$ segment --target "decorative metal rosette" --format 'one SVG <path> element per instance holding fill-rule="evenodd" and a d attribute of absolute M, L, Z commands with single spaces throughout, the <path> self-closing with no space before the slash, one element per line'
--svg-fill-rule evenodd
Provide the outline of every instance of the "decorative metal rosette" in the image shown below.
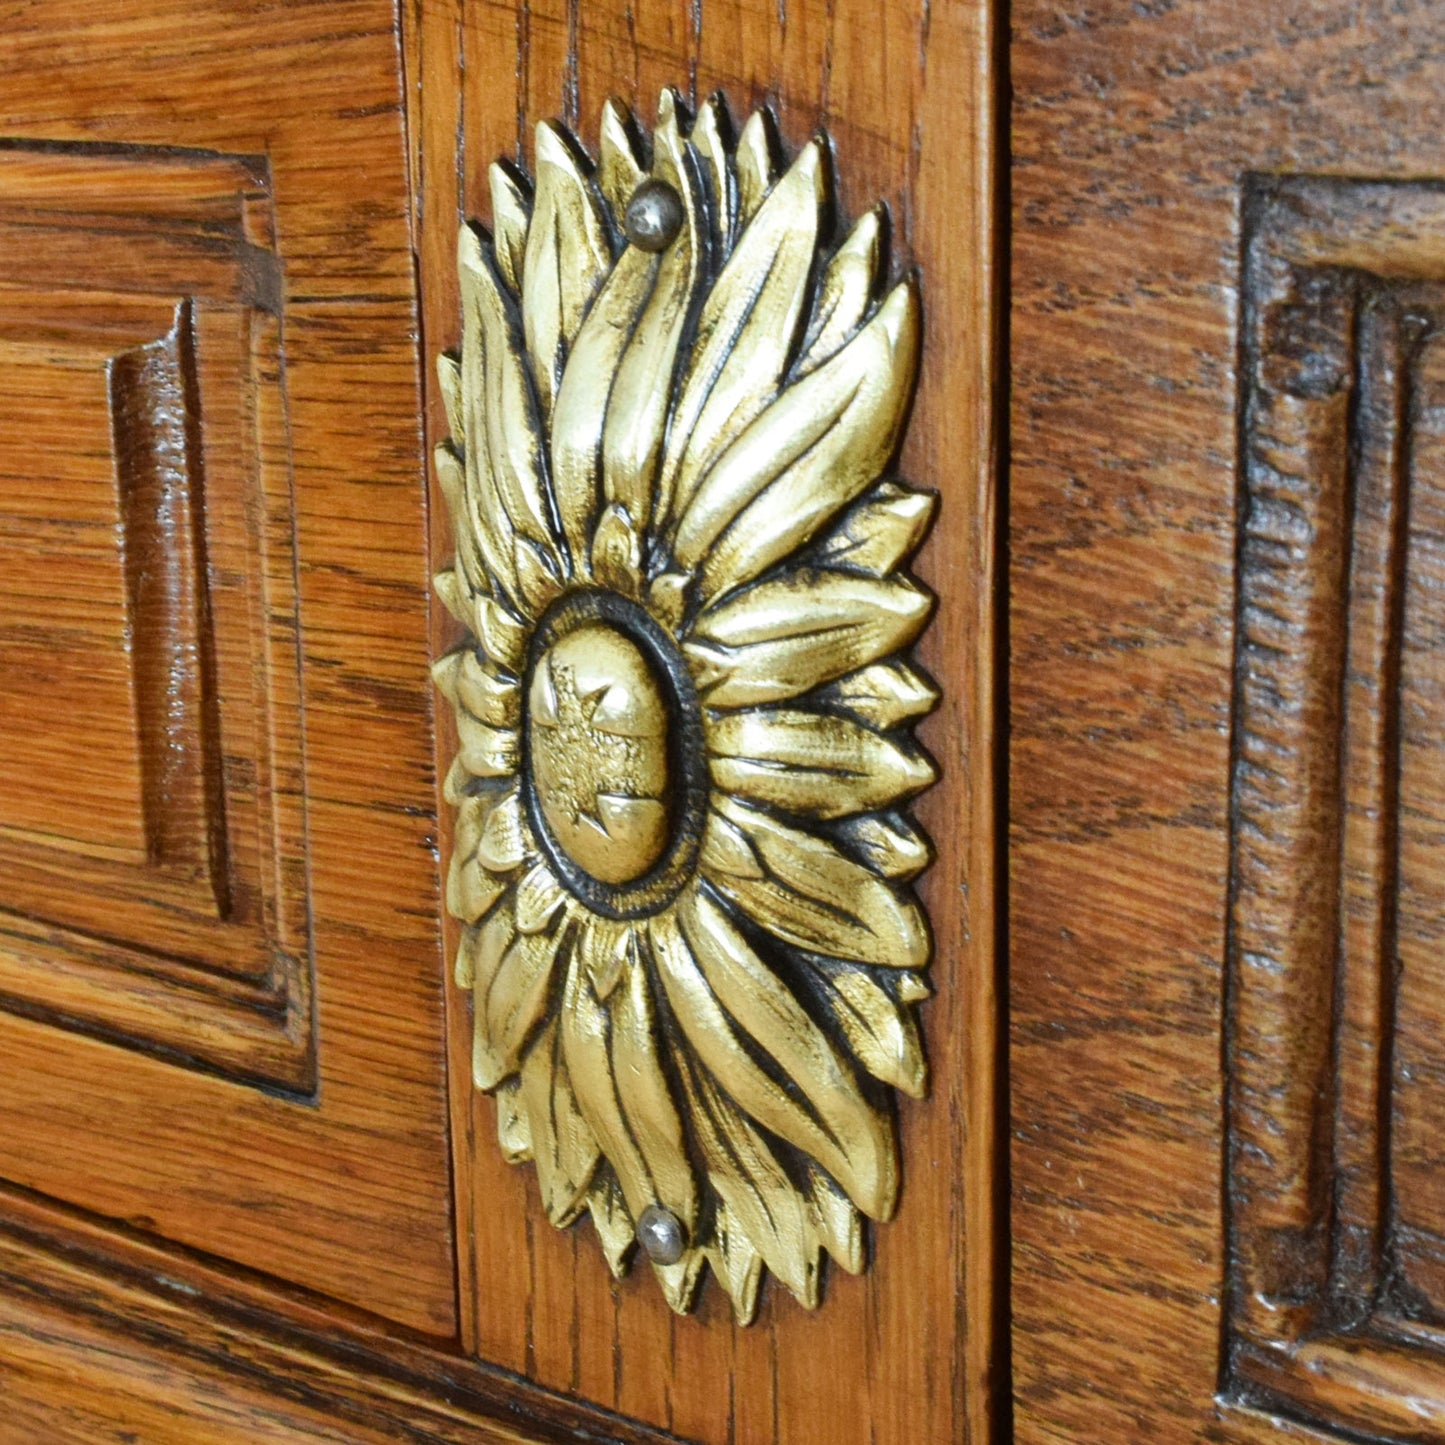
<path fill-rule="evenodd" d="M 806 1306 L 816 1304 L 823 1251 L 851 1272 L 864 1266 L 861 1217 L 889 1218 L 899 1182 L 891 1089 L 921 1096 L 926 1074 L 914 1016 L 931 947 L 925 917 L 907 884 L 930 861 L 929 843 L 899 808 L 936 777 L 908 730 L 939 694 L 903 656 L 929 620 L 932 598 L 900 570 L 928 529 L 935 499 L 886 477 L 909 409 L 919 350 L 919 300 L 911 278 L 886 289 L 882 210 L 829 246 L 830 159 L 817 139 L 779 176 L 769 118 L 755 113 L 732 145 L 721 104 L 709 102 L 686 133 L 679 101 L 664 93 L 650 157 L 621 107 L 606 106 L 596 167 L 559 127 L 537 129 L 534 184 L 500 162 L 491 169 L 494 234 L 460 231 L 461 353 L 439 358 L 451 435 L 435 459 L 457 536 L 455 564 L 435 579 L 440 598 L 469 634 L 433 671 L 455 708 L 461 746 L 445 787 L 457 815 L 446 901 L 463 926 L 455 979 L 474 996 L 476 1086 L 496 1093 L 501 1146 L 511 1161 L 533 1160 L 548 1218 L 563 1227 L 589 1211 L 614 1272 L 640 1238 L 671 1305 L 687 1310 L 706 1261 L 745 1321 L 753 1316 L 764 1265 Z"/>

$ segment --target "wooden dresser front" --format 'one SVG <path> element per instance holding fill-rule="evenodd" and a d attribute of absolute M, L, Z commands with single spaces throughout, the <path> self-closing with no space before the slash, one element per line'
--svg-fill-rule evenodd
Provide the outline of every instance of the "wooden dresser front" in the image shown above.
<path fill-rule="evenodd" d="M 0 9 L 0 1431 L 3 1445 L 333 1445 L 698 1441 L 700 1445 L 1445 1444 L 1445 783 L 1445 352 L 1445 12 L 1435 1 L 801 0 L 33 0 Z"/>

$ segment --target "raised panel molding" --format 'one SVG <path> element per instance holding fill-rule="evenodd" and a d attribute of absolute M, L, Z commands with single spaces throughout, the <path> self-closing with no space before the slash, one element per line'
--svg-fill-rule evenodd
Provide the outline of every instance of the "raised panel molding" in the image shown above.
<path fill-rule="evenodd" d="M 1445 1442 L 1445 1291 L 1438 1288 L 1445 1231 L 1430 1139 L 1445 1114 L 1439 846 L 1445 831 L 1445 700 L 1438 695 L 1445 487 L 1440 447 L 1445 309 L 1445 188 L 1435 184 L 1267 177 L 1246 186 L 1241 373 L 1241 499 L 1231 840 L 1228 1176 L 1230 1287 L 1226 1391 L 1242 1400 L 1392 1440 Z"/>
<path fill-rule="evenodd" d="M 242 1079 L 307 1094 L 315 1083 L 297 668 L 295 554 L 282 379 L 278 270 L 265 165 L 249 158 L 13 143 L 0 150 L 0 238 L 8 259 L 0 293 L 0 571 L 0 740 L 9 764 L 0 785 L 0 1007 Z"/>

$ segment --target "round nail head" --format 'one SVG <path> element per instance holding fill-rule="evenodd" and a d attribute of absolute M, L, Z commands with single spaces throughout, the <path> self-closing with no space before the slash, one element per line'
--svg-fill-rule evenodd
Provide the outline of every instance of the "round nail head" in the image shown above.
<path fill-rule="evenodd" d="M 642 1213 L 637 1224 L 637 1238 L 651 1261 L 659 1265 L 671 1265 L 680 1261 L 685 1249 L 685 1239 L 682 1224 L 674 1214 L 659 1206 L 649 1206 Z"/>
<path fill-rule="evenodd" d="M 640 249 L 649 252 L 661 252 L 678 236 L 684 220 L 681 198 L 672 186 L 655 178 L 649 178 L 641 183 L 634 192 L 625 210 L 624 229 L 629 241 Z"/>

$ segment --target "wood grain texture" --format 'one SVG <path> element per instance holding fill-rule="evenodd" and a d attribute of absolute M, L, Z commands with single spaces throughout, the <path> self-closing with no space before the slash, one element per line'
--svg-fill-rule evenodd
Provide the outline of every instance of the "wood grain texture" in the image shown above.
<path fill-rule="evenodd" d="M 1176 7 L 1105 3 L 1076 16 L 1044 3 L 1015 6 L 1011 482 L 1011 1035 L 1015 1403 L 1020 1440 L 1261 1441 L 1323 1433 L 1267 1414 L 1282 1409 L 1380 1438 L 1435 1439 L 1433 1346 L 1297 1333 L 1330 1321 L 1337 1264 L 1321 1231 L 1335 1210 L 1380 1210 L 1369 1095 L 1336 1089 L 1336 1077 L 1379 1077 L 1389 1001 L 1379 990 L 1381 905 L 1369 895 L 1393 804 L 1377 730 L 1389 690 L 1390 520 L 1371 499 L 1406 408 L 1391 416 L 1389 315 L 1362 305 L 1352 270 L 1414 281 L 1432 244 L 1411 220 L 1385 225 L 1377 202 L 1324 182 L 1299 233 L 1320 264 L 1290 295 L 1261 290 L 1257 317 L 1242 282 L 1253 198 L 1319 174 L 1423 180 L 1441 174 L 1442 15 L 1429 4 L 1354 7 L 1323 0 L 1282 10 L 1220 1 Z M 1226 1372 L 1226 1310 L 1239 1320 L 1271 1319 L 1272 1340 L 1300 1339 L 1296 1354 L 1269 1346 L 1253 1392 Z M 1338 1013 L 1334 996 L 1342 943 L 1375 969 Z M 1231 899 L 1241 965 L 1225 987 Z M 1236 642 L 1241 706 L 1230 800 Z M 1245 718 L 1262 703 L 1270 722 L 1254 733 Z M 1241 411 L 1257 374 L 1259 409 Z M 1428 689 L 1439 657 L 1416 673 Z M 1426 184 L 1398 188 L 1424 204 Z"/>
<path fill-rule="evenodd" d="M 560 116 L 594 146 L 602 101 L 614 94 L 649 118 L 662 85 L 675 85 L 693 100 L 722 88 L 737 119 L 763 102 L 775 106 L 791 149 L 825 124 L 835 144 L 847 216 L 882 198 L 892 207 L 896 260 L 921 268 L 926 331 L 922 381 L 900 473 L 942 493 L 940 520 L 917 565 L 941 600 L 923 662 L 945 685 L 943 711 L 920 735 L 943 766 L 943 780 L 918 809 L 940 852 L 921 889 L 937 928 L 936 1000 L 923 1011 L 933 1085 L 930 1101 L 901 1110 L 904 1183 L 898 1218 L 879 1234 L 866 1278 L 831 1277 L 822 1309 L 811 1317 L 771 1289 L 754 1327 L 735 1328 L 717 1291 L 691 1320 L 674 1319 L 647 1279 L 611 1283 L 594 1242 L 546 1224 L 531 1176 L 502 1163 L 491 1101 L 473 1097 L 469 1072 L 471 1026 L 463 994 L 449 996 L 465 1336 L 482 1358 L 686 1436 L 714 1442 L 991 1439 L 999 1364 L 994 1132 L 996 918 L 993 893 L 993 117 L 994 76 L 989 8 L 735 3 L 608 5 L 428 1 L 404 7 L 427 357 L 459 338 L 454 237 L 463 216 L 490 221 L 485 169 L 496 156 L 529 157 L 534 123 Z M 432 543 L 437 566 L 452 552 L 437 504 Z M 431 439 L 446 435 L 440 397 L 428 394 Z M 438 619 L 437 652 L 453 639 Z M 441 755 L 455 746 L 442 728 Z"/>
<path fill-rule="evenodd" d="M 0 355 L 9 392 L 5 500 L 38 543 L 6 558 L 6 614 L 51 662 L 38 698 L 55 767 L 82 758 L 65 804 L 46 780 L 45 848 L 29 832 L 0 869 L 4 914 L 0 972 L 0 1174 L 29 1188 L 449 1339 L 455 1327 L 429 693 L 425 684 L 427 579 L 405 141 L 394 11 L 381 0 L 286 8 L 125 0 L 82 8 L 58 2 L 7 8 L 0 29 L 0 228 L 7 260 L 0 286 Z M 214 885 L 215 795 L 200 847 L 153 867 L 144 755 L 155 679 L 125 665 L 157 646 L 192 675 L 177 684 L 202 791 L 221 773 L 226 888 Z M 178 447 L 165 428 L 186 433 L 189 514 L 126 515 L 118 492 L 147 428 L 175 471 Z M 104 361 L 155 343 L 188 311 L 189 338 L 175 347 L 180 387 L 197 386 L 188 408 L 136 377 L 112 427 Z M 294 1026 L 308 1072 L 281 1081 L 219 1052 L 260 1048 L 266 1030 Z M 120 809 L 138 878 L 128 897 L 93 856 L 116 840 Z M 55 395 L 20 390 L 22 350 L 80 411 L 73 445 Z M 296 958 L 303 1010 L 265 994 L 277 947 Z M 87 750 L 129 733 L 116 778 L 92 789 Z M 195 814 L 176 773 L 155 756 L 176 818 Z M 153 626 L 156 597 L 182 625 L 179 645 Z M 223 931 L 244 921 L 252 951 L 226 947 Z M 105 687 L 88 700 L 82 682 L 89 652 Z M 127 388 L 125 361 L 111 363 L 111 385 Z M 25 784 L 7 771 L 0 806 Z"/>
<path fill-rule="evenodd" d="M 0 1398 L 0 1442 L 10 1445 L 142 1442 L 146 1445 L 247 1445 L 253 1441 L 308 1445 L 371 1445 L 382 1440 L 414 1445 L 500 1445 L 504 1442 L 605 1442 L 609 1445 L 663 1445 L 663 1437 L 575 1401 L 560 1399 L 437 1348 L 436 1343 L 357 1310 L 102 1224 L 21 1192 L 0 1188 Z"/>
<path fill-rule="evenodd" d="M 1438 1182 L 1439 868 L 1438 415 L 1445 198 L 1438 185 L 1263 177 L 1245 191 L 1241 543 L 1239 559 L 1230 936 L 1228 1223 L 1232 1241 L 1227 1384 L 1232 1393 L 1394 1439 L 1441 1439 L 1445 1361 L 1429 1327 L 1399 1338 L 1401 1324 L 1436 1321 L 1441 1195 Z"/>
<path fill-rule="evenodd" d="M 296 1092 L 315 1088 L 315 1062 L 302 800 L 283 772 L 300 747 L 293 521 L 288 470 L 263 460 L 285 449 L 272 201 L 263 168 L 243 158 L 55 150 L 13 142 L 0 156 L 0 226 L 8 227 L 9 272 L 0 290 L 0 390 L 8 394 L 0 462 L 6 476 L 3 698 L 0 721 L 9 766 L 0 782 L 0 904 L 4 912 L 0 992 L 14 1009 Z M 78 231 L 90 237 L 83 257 L 72 245 Z"/>

